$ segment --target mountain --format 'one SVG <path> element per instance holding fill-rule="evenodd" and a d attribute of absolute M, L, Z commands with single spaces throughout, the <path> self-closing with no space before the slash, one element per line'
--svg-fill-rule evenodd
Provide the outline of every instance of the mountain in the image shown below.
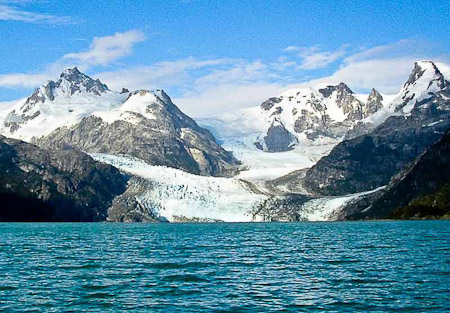
<path fill-rule="evenodd" d="M 2 204 L 0 208 L 0 221 L 104 221 L 107 216 L 107 211 L 115 197 L 121 194 L 126 190 L 127 178 L 115 168 L 95 161 L 84 153 L 72 150 L 44 150 L 28 143 L 0 136 L 0 200 Z"/>
<path fill-rule="evenodd" d="M 432 146 L 409 167 L 394 177 L 385 189 L 371 195 L 349 204 L 342 209 L 337 217 L 339 219 L 395 218 L 400 219 L 423 218 L 439 218 L 446 215 L 450 217 L 450 132 L 447 132 L 445 136 L 438 142 Z"/>
<path fill-rule="evenodd" d="M 318 89 L 305 87 L 289 90 L 276 97 L 270 98 L 257 107 L 252 107 L 226 113 L 219 116 L 197 120 L 201 126 L 209 129 L 221 143 L 226 150 L 231 151 L 244 164 L 239 177 L 254 182 L 264 189 L 266 181 L 278 178 L 295 171 L 312 167 L 318 160 L 329 153 L 334 146 L 343 140 L 345 136 L 357 136 L 374 128 L 377 121 L 366 121 L 372 116 L 383 110 L 389 103 L 391 96 L 383 95 L 373 89 L 370 95 L 355 94 L 345 83 Z"/>
<path fill-rule="evenodd" d="M 44 148 L 76 148 L 86 152 L 96 153 L 123 154 L 140 158 L 155 165 L 163 165 L 181 169 L 195 174 L 221 176 L 230 176 L 238 171 L 239 162 L 228 152 L 216 143 L 214 136 L 207 130 L 199 127 L 195 121 L 180 111 L 165 92 L 161 90 L 151 91 L 141 90 L 133 92 L 123 89 L 120 93 L 109 90 L 106 85 L 82 73 L 76 67 L 64 71 L 56 82 L 51 80 L 47 85 L 38 88 L 25 102 L 19 102 L 7 116 L 3 124 L 2 134 L 30 141 Z"/>
<path fill-rule="evenodd" d="M 309 170 L 303 179 L 303 186 L 312 193 L 318 195 L 330 195 L 334 196 L 371 190 L 387 184 L 393 175 L 397 173 L 433 144 L 440 140 L 450 126 L 450 83 L 439 70 L 435 63 L 428 61 L 416 62 L 413 72 L 399 94 L 386 109 L 383 113 L 387 117 L 384 122 L 368 134 L 344 141 L 336 146 L 332 151 Z"/>
<path fill-rule="evenodd" d="M 448 186 L 445 180 L 446 151 L 440 141 L 450 127 L 450 87 L 447 65 L 426 61 L 416 62 L 412 73 L 396 96 L 383 95 L 373 88 L 368 95 L 355 94 L 345 83 L 317 89 L 303 88 L 289 90 L 264 102 L 260 106 L 239 110 L 196 122 L 181 112 L 163 90 L 112 91 L 99 81 L 91 79 L 74 68 L 63 72 L 58 80 L 41 87 L 30 97 L 21 101 L 8 113 L 3 125 L 3 133 L 9 136 L 28 139 L 34 143 L 32 156 L 20 154 L 24 162 L 36 164 L 39 153 L 44 158 L 37 168 L 50 168 L 49 173 L 30 177 L 19 167 L 13 198 L 4 198 L 11 203 L 17 201 L 21 207 L 34 207 L 20 201 L 39 201 L 44 195 L 29 196 L 41 183 L 62 186 L 58 175 L 64 175 L 66 180 L 77 182 L 84 179 L 83 172 L 74 169 L 68 172 L 54 164 L 60 158 L 64 164 L 71 159 L 79 167 L 78 160 L 96 168 L 96 161 L 108 164 L 119 176 L 110 178 L 118 183 L 118 189 L 108 192 L 101 188 L 102 179 L 91 181 L 96 186 L 72 196 L 70 187 L 54 187 L 59 192 L 51 195 L 57 199 L 67 199 L 69 216 L 58 215 L 57 220 L 80 219 L 78 201 L 103 197 L 99 204 L 82 213 L 85 220 L 134 221 L 183 221 L 270 221 L 327 220 L 384 217 L 418 217 L 445 214 Z M 8 156 L 2 178 L 6 187 L 10 178 L 7 167 L 13 168 L 17 158 Z M 45 209 L 41 215 L 50 220 L 55 219 L 54 209 Z M 13 139 L 4 139 L 8 145 L 13 145 Z M 26 214 L 37 218 L 29 209 Z M 18 182 L 24 180 L 24 190 Z M 35 179 L 38 185 L 29 185 Z"/>
<path fill-rule="evenodd" d="M 280 152 L 290 150 L 303 139 L 313 141 L 322 137 L 326 137 L 336 139 L 345 135 L 355 124 L 379 110 L 383 107 L 383 96 L 374 89 L 364 102 L 360 95 L 356 95 L 344 82 L 339 84 L 316 90 L 308 88 L 293 89 L 283 93 L 277 97 L 271 98 L 261 104 L 262 114 L 266 120 L 267 129 L 255 144 L 259 149 L 270 152 Z"/>
<path fill-rule="evenodd" d="M 127 97 L 127 93 L 122 94 L 109 90 L 107 86 L 102 83 L 98 80 L 95 80 L 82 73 L 76 67 L 62 72 L 58 80 L 54 81 L 49 81 L 47 84 L 36 89 L 32 95 L 26 99 L 18 102 L 9 113 L 4 120 L 0 129 L 1 133 L 6 136 L 27 141 L 31 141 L 32 137 L 39 137 L 48 134 L 56 128 L 73 124 L 97 111 L 108 110 L 118 107 Z"/>
<path fill-rule="evenodd" d="M 85 117 L 78 123 L 69 127 L 61 127 L 47 135 L 34 141 L 41 147 L 54 147 L 58 148 L 73 147 L 91 153 L 103 153 L 115 155 L 127 155 L 139 158 L 154 165 L 162 165 L 181 169 L 194 174 L 221 176 L 229 176 L 234 174 L 238 167 L 238 161 L 228 152 L 218 145 L 210 132 L 198 126 L 196 122 L 181 112 L 172 102 L 168 95 L 162 90 L 153 92 L 141 90 L 130 94 L 124 103 L 116 109 L 95 113 L 89 117 Z"/>

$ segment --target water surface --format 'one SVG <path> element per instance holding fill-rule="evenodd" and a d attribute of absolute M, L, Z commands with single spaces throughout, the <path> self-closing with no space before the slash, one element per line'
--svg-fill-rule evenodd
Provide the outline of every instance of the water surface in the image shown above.
<path fill-rule="evenodd" d="M 17 224 L 0 224 L 0 311 L 75 311 L 104 312 L 121 310 L 163 312 L 260 312 L 264 311 L 305 312 L 324 311 L 338 312 L 361 311 L 450 311 L 450 221 L 418 221 L 411 222 L 270 223 L 256 224 L 70 224 L 43 223 Z"/>

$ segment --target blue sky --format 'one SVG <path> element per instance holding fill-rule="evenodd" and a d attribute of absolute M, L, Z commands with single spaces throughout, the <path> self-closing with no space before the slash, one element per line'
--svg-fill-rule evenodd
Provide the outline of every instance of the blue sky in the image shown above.
<path fill-rule="evenodd" d="M 31 1 L 0 1 L 0 59 L 0 101 L 7 101 L 26 96 L 37 86 L 56 76 L 63 68 L 76 65 L 88 74 L 101 79 L 113 89 L 164 88 L 184 110 L 195 116 L 203 116 L 256 104 L 284 90 L 301 84 L 312 85 L 345 81 L 354 91 L 365 92 L 374 87 L 385 93 L 394 93 L 407 78 L 416 59 L 430 59 L 448 62 L 450 53 L 450 1 L 212 1 L 183 0 L 175 1 Z"/>

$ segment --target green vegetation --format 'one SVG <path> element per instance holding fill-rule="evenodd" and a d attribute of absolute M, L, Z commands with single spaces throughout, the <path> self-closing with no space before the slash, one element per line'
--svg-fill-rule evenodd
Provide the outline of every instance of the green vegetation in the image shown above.
<path fill-rule="evenodd" d="M 427 194 L 416 198 L 411 201 L 407 206 L 396 209 L 392 214 L 390 218 L 401 219 L 450 219 L 450 184 L 445 184 L 436 192 L 431 194 Z"/>

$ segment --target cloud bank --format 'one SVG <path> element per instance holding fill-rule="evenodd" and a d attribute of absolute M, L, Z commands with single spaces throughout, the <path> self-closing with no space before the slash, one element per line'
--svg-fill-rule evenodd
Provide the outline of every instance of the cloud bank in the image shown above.
<path fill-rule="evenodd" d="M 41 73 L 13 73 L 0 75 L 0 88 L 28 88 L 37 86 L 52 78 L 56 77 L 62 69 L 76 65 L 94 77 L 99 78 L 113 90 L 120 90 L 125 87 L 131 90 L 163 88 L 172 96 L 181 109 L 194 117 L 204 117 L 216 115 L 228 111 L 257 105 L 269 97 L 277 95 L 286 89 L 303 86 L 320 87 L 324 85 L 345 82 L 356 92 L 367 92 L 373 87 L 383 93 L 396 93 L 407 78 L 416 60 L 430 58 L 434 56 L 420 51 L 421 43 L 409 40 L 402 40 L 392 43 L 369 47 L 353 47 L 345 44 L 334 50 L 324 50 L 317 46 L 308 47 L 290 46 L 281 51 L 277 60 L 256 60 L 210 57 L 188 57 L 145 65 L 118 68 L 106 70 L 105 67 L 133 54 L 135 46 L 148 38 L 140 30 L 131 30 L 104 37 L 95 37 L 85 51 L 69 53 L 47 66 L 46 70 Z M 434 61 L 448 61 L 448 56 L 434 57 Z"/>

